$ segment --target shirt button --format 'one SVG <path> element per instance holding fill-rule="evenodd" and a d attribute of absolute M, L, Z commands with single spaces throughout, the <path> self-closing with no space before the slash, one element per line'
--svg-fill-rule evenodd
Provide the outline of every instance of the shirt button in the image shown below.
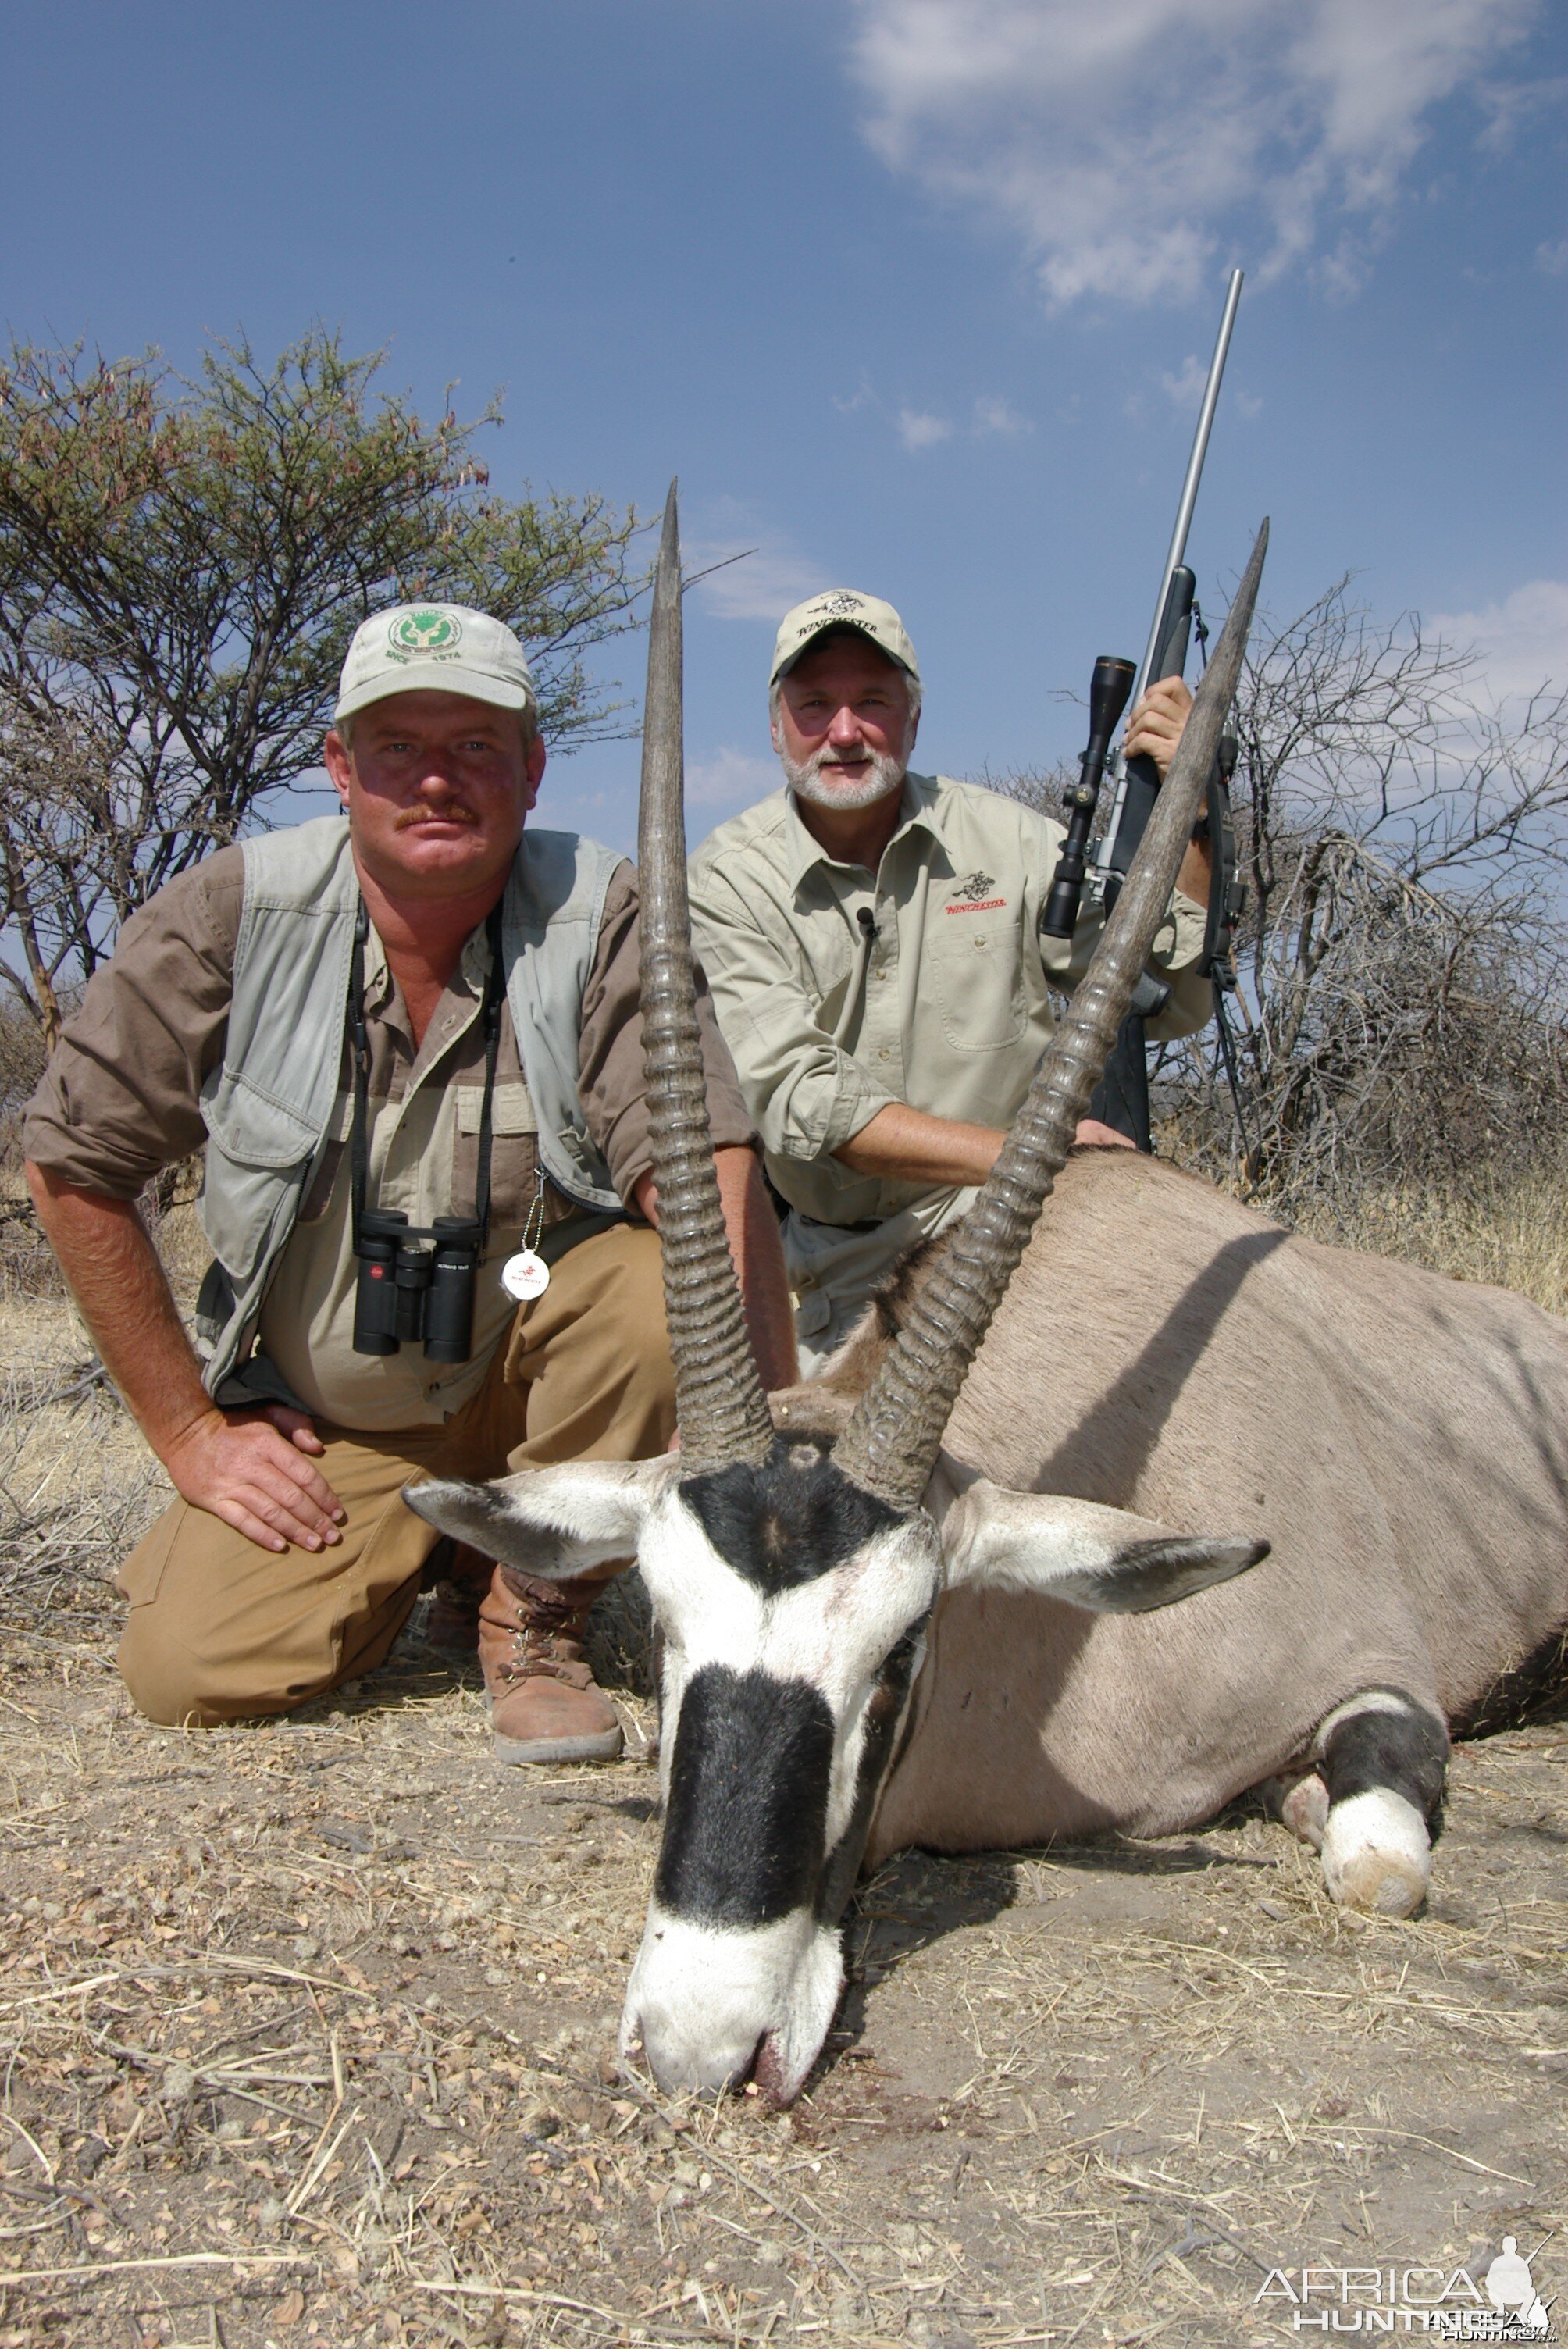
<path fill-rule="evenodd" d="M 877 1057 L 879 1061 L 884 1062 L 890 1060 L 891 1052 L 889 1048 L 884 1047 L 878 1050 Z"/>

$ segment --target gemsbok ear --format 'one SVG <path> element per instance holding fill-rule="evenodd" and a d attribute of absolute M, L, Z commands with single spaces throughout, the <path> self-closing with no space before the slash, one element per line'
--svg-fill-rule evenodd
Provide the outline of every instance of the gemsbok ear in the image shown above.
<path fill-rule="evenodd" d="M 1243 1572 L 1267 1556 L 1270 1545 L 1263 1539 L 1178 1535 L 1154 1522 L 1113 1508 L 1055 1495 L 1015 1493 L 977 1478 L 948 1506 L 941 1524 L 946 1565 L 945 1588 L 986 1587 L 1038 1593 L 1096 1613 L 1150 1612 Z"/>
<path fill-rule="evenodd" d="M 402 1498 L 412 1510 L 444 1533 L 472 1545 L 482 1555 L 535 1577 L 565 1579 L 634 1552 L 647 1512 L 666 1482 L 678 1472 L 678 1459 L 669 1456 L 636 1463 L 585 1462 L 530 1470 L 487 1484 L 434 1480 L 403 1486 Z"/>

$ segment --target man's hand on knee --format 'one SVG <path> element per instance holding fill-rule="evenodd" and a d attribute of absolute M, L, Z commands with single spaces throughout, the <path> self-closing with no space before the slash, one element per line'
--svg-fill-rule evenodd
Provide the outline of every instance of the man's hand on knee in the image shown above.
<path fill-rule="evenodd" d="M 187 1503 L 212 1514 L 263 1548 L 279 1554 L 292 1544 L 315 1552 L 338 1540 L 346 1512 L 336 1495 L 305 1455 L 321 1456 L 325 1449 L 307 1413 L 276 1402 L 232 1412 L 210 1409 L 161 1447 L 163 1459 L 177 1490 Z"/>

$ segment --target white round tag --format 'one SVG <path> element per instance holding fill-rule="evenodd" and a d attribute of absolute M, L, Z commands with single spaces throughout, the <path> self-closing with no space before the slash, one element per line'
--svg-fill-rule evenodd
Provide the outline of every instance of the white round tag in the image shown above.
<path fill-rule="evenodd" d="M 551 1276 L 549 1266 L 531 1249 L 525 1248 L 505 1260 L 500 1272 L 501 1286 L 508 1295 L 520 1303 L 531 1302 L 542 1295 L 549 1286 Z"/>

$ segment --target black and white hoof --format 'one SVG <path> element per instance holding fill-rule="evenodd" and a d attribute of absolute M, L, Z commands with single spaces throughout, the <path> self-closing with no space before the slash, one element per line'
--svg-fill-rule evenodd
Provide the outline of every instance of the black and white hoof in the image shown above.
<path fill-rule="evenodd" d="M 1445 1725 L 1434 1711 L 1396 1688 L 1363 1690 L 1325 1717 L 1314 1740 L 1313 1766 L 1275 1796 L 1283 1824 L 1321 1856 L 1326 1889 L 1336 1904 L 1372 1916 L 1398 1920 L 1414 1915 L 1428 1895 L 1433 1840 L 1440 1826 L 1449 1744 Z"/>

